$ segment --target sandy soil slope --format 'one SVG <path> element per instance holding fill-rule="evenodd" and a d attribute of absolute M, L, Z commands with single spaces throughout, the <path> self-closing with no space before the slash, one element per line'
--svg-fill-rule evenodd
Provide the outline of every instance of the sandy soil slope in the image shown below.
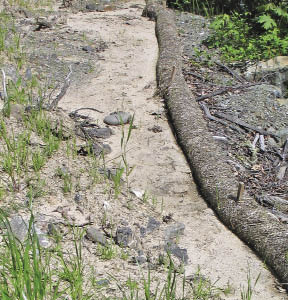
<path fill-rule="evenodd" d="M 240 299 L 240 286 L 246 287 L 248 270 L 250 270 L 252 282 L 261 274 L 255 289 L 254 299 L 287 299 L 286 295 L 279 293 L 275 287 L 275 279 L 253 252 L 228 230 L 220 222 L 198 193 L 186 160 L 178 146 L 169 125 L 162 100 L 153 96 L 156 90 L 155 73 L 157 58 L 157 43 L 154 32 L 154 23 L 140 16 L 145 3 L 139 0 L 121 4 L 121 8 L 114 11 L 100 12 L 78 13 L 70 16 L 67 23 L 71 28 L 92 38 L 99 37 L 108 44 L 108 49 L 101 54 L 102 58 L 97 66 L 100 70 L 99 74 L 93 78 L 88 75 L 85 84 L 71 86 L 65 97 L 61 101 L 60 106 L 69 112 L 79 108 L 91 107 L 104 112 L 84 111 L 91 117 L 97 120 L 99 125 L 103 125 L 103 118 L 108 114 L 117 110 L 127 111 L 135 115 L 134 125 L 138 128 L 133 132 L 128 145 L 127 157 L 129 164 L 135 168 L 130 177 L 131 189 L 142 190 L 157 198 L 159 207 L 163 207 L 163 215 L 172 214 L 174 219 L 185 224 L 185 230 L 179 241 L 179 245 L 187 249 L 189 261 L 185 268 L 187 277 L 196 272 L 199 267 L 204 275 L 215 281 L 219 279 L 217 284 L 221 285 L 230 284 L 235 293 L 224 299 Z M 120 153 L 121 127 L 113 127 L 114 135 L 108 140 L 113 152 L 107 156 L 108 163 L 115 164 Z"/>

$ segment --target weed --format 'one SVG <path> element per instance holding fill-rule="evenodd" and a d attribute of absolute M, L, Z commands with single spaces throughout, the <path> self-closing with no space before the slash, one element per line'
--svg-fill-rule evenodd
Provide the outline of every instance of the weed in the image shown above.
<path fill-rule="evenodd" d="M 111 241 L 112 242 L 108 245 L 104 245 L 98 244 L 97 251 L 98 252 L 101 259 L 106 260 L 110 260 L 116 257 L 117 255 L 117 249 L 113 242 Z"/>
<path fill-rule="evenodd" d="M 29 223 L 28 238 L 22 245 L 11 232 L 10 225 L 6 214 L 1 209 L 0 214 L 0 221 L 6 232 L 3 236 L 5 247 L 1 246 L 0 264 L 1 266 L 0 289 L 1 298 L 6 300 L 15 299 L 37 299 L 41 300 L 47 299 L 46 296 L 50 295 L 52 299 L 56 299 L 60 294 L 58 291 L 59 282 L 55 281 L 53 285 L 52 275 L 53 276 L 49 266 L 51 259 L 50 255 L 44 255 L 45 251 L 40 248 L 38 238 L 33 228 L 34 219 L 32 213 Z"/>
<path fill-rule="evenodd" d="M 4 141 L 4 147 L 3 152 L 0 153 L 2 157 L 2 165 L 3 169 L 8 175 L 10 179 L 12 184 L 12 188 L 14 191 L 19 189 L 19 184 L 23 173 L 27 171 L 28 167 L 28 162 L 29 154 L 28 147 L 30 138 L 30 134 L 26 132 L 22 133 L 15 137 L 13 131 L 9 137 L 6 127 L 5 123 L 2 119 L 0 126 L 0 136 Z"/>
<path fill-rule="evenodd" d="M 129 190 L 129 177 L 133 170 L 133 166 L 132 168 L 130 168 L 127 157 L 127 146 L 131 136 L 132 130 L 134 128 L 133 124 L 134 120 L 134 115 L 133 115 L 130 121 L 128 130 L 127 137 L 126 137 L 124 129 L 124 125 L 123 122 L 120 117 L 122 127 L 121 144 L 121 156 L 123 164 L 124 164 L 126 179 L 127 190 Z"/>
<path fill-rule="evenodd" d="M 63 185 L 62 189 L 64 194 L 70 193 L 72 190 L 73 185 L 72 180 L 72 174 L 63 170 L 59 167 L 56 170 L 56 175 L 60 177 L 63 181 Z"/>
<path fill-rule="evenodd" d="M 241 300 L 251 300 L 256 286 L 260 278 L 260 275 L 262 274 L 259 273 L 253 285 L 251 277 L 250 269 L 248 269 L 247 278 L 247 287 L 245 288 L 241 286 Z"/>
<path fill-rule="evenodd" d="M 45 180 L 38 177 L 36 181 L 37 182 L 32 182 L 32 180 L 27 182 L 28 192 L 27 190 L 26 196 L 30 201 L 31 202 L 35 199 L 43 196 L 46 194 L 44 189 L 46 185 L 46 184 Z"/>
<path fill-rule="evenodd" d="M 36 151 L 32 153 L 32 167 L 35 172 L 38 172 L 45 164 L 46 160 L 44 155 L 38 148 Z"/>
<path fill-rule="evenodd" d="M 116 174 L 112 176 L 112 178 L 114 185 L 114 195 L 116 199 L 117 199 L 121 191 L 121 184 L 122 176 L 124 172 L 124 168 L 119 167 L 119 168 L 116 169 Z"/>

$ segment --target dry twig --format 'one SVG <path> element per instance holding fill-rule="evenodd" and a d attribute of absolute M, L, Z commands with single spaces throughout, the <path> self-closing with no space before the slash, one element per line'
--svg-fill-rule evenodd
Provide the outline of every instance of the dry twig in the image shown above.
<path fill-rule="evenodd" d="M 70 85 L 70 77 L 72 73 L 72 67 L 70 64 L 69 69 L 70 71 L 65 79 L 64 85 L 63 86 L 60 92 L 48 107 L 47 109 L 50 110 L 52 110 L 56 108 L 60 100 L 63 98 L 67 91 Z"/>

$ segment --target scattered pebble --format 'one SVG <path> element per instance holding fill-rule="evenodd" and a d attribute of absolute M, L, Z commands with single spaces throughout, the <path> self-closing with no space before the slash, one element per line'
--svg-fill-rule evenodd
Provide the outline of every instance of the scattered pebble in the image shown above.
<path fill-rule="evenodd" d="M 87 45 L 88 46 L 83 46 L 82 49 L 83 51 L 88 52 L 92 52 L 93 50 L 93 48 L 91 46 Z"/>
<path fill-rule="evenodd" d="M 110 114 L 104 118 L 104 123 L 109 124 L 107 125 L 111 125 L 118 126 L 116 125 L 126 124 L 130 122 L 131 118 L 131 114 L 126 112 L 121 111 L 117 111 Z"/>
<path fill-rule="evenodd" d="M 159 133 L 163 131 L 162 127 L 158 125 L 154 125 L 153 127 L 148 128 L 148 130 L 154 132 L 155 133 Z"/>
<path fill-rule="evenodd" d="M 88 239 L 96 243 L 100 243 L 100 244 L 105 246 L 107 243 L 106 237 L 105 236 L 101 231 L 94 227 L 91 227 L 87 229 L 87 231 L 86 235 Z"/>
<path fill-rule="evenodd" d="M 131 190 L 131 193 L 135 195 L 137 198 L 142 199 L 145 193 L 145 191 L 141 190 Z"/>
<path fill-rule="evenodd" d="M 104 138 L 102 139 L 109 138 L 112 134 L 113 132 L 111 128 L 88 128 L 84 130 L 88 135 L 89 137 Z"/>
<path fill-rule="evenodd" d="M 175 223 L 177 224 L 170 225 L 170 226 L 166 228 L 165 233 L 165 240 L 170 241 L 170 240 L 175 238 L 179 236 L 184 234 L 185 226 L 183 223 Z"/>
<path fill-rule="evenodd" d="M 188 256 L 187 249 L 183 248 L 180 248 L 177 244 L 168 242 L 164 247 L 165 251 L 169 252 L 175 256 L 182 262 L 186 265 L 188 262 Z"/>
<path fill-rule="evenodd" d="M 156 218 L 150 217 L 149 218 L 147 226 L 147 230 L 148 234 L 150 232 L 152 232 L 160 227 L 160 222 L 155 219 Z"/>
<path fill-rule="evenodd" d="M 132 231 L 130 227 L 118 227 L 116 233 L 116 240 L 117 244 L 123 247 L 128 247 L 132 240 Z"/>

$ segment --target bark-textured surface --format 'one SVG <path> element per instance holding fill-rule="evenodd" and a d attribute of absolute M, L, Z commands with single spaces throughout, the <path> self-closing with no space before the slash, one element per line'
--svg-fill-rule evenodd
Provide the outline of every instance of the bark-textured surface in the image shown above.
<path fill-rule="evenodd" d="M 173 12 L 164 8 L 160 1 L 148 1 L 143 14 L 156 20 L 156 33 L 159 45 L 159 57 L 157 67 L 157 80 L 159 90 L 165 99 L 178 140 L 188 159 L 195 179 L 202 194 L 223 222 L 244 241 L 254 249 L 275 272 L 283 283 L 288 283 L 288 225 L 281 223 L 270 213 L 245 194 L 241 201 L 236 201 L 238 182 L 226 160 L 226 154 L 222 153 L 209 132 L 201 110 L 188 88 L 182 74 L 181 61 L 181 42 L 178 36 Z"/>

